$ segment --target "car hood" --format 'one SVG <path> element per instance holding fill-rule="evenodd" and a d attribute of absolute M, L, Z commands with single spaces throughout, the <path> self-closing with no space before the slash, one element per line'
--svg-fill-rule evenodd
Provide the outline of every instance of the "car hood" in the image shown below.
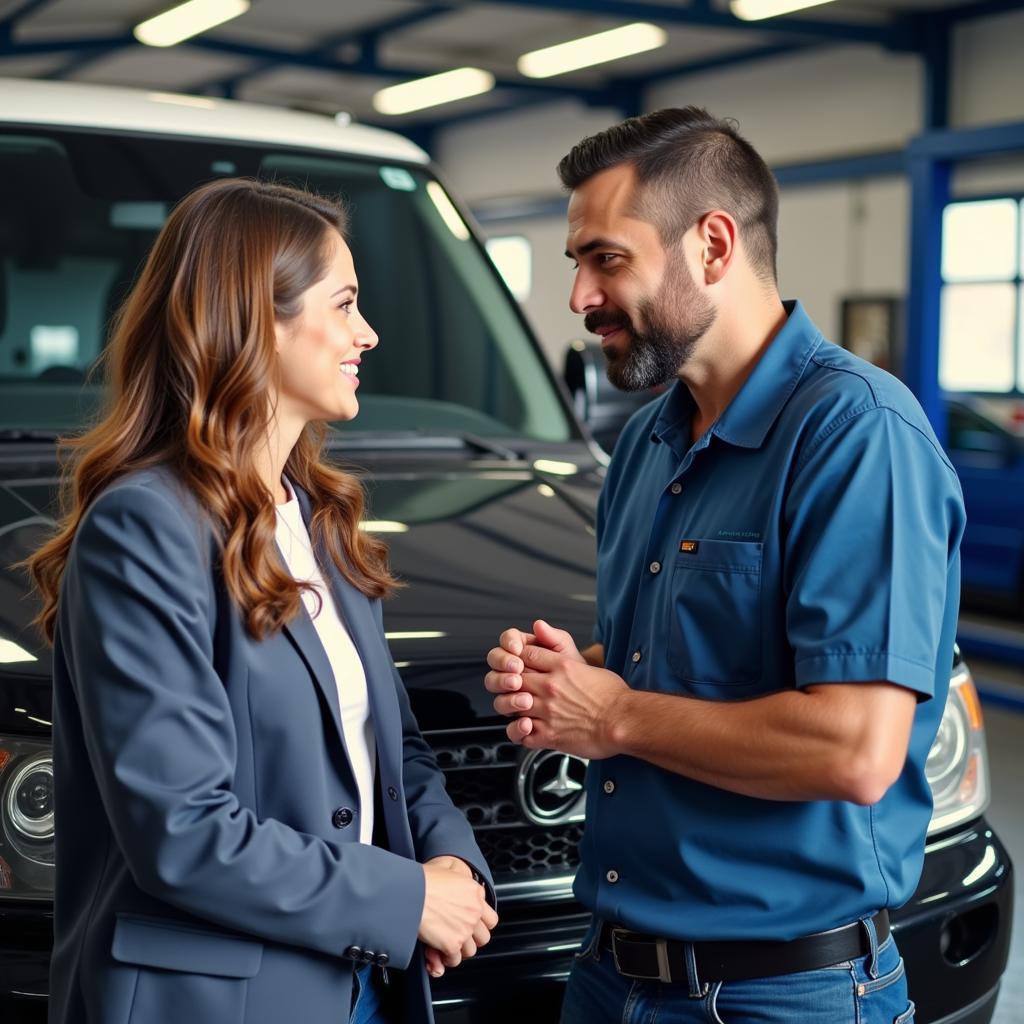
<path fill-rule="evenodd" d="M 583 646 L 589 639 L 595 609 L 593 511 L 601 481 L 595 473 L 585 471 L 570 479 L 552 477 L 520 463 L 511 468 L 474 469 L 470 463 L 459 466 L 392 466 L 365 475 L 369 496 L 366 527 L 389 545 L 392 569 L 405 586 L 384 604 L 385 627 L 395 660 L 405 680 L 422 727 L 448 730 L 494 718 L 482 686 L 485 654 L 508 626 L 527 628 L 538 617 L 570 631 Z M 39 607 L 24 570 L 11 567 L 38 547 L 51 529 L 56 501 L 56 474 L 23 476 L 0 467 L 0 581 L 0 730 L 45 731 L 49 724 L 52 652 L 31 622 Z"/>

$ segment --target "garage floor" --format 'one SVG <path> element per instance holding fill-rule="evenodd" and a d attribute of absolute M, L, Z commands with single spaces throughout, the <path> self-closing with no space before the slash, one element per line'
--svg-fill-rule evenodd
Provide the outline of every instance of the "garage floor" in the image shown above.
<path fill-rule="evenodd" d="M 992 803 L 987 816 L 1008 849 L 1015 863 L 1015 912 L 1014 933 L 1009 962 L 993 1024 L 1024 1024 L 1024 804 L 1021 799 L 1021 784 L 1024 779 L 1024 712 L 985 701 L 984 714 L 991 761 Z M 1006 668 L 969 659 L 978 686 L 983 692 L 987 689 L 1007 694 L 1017 694 L 1024 701 L 1024 670 Z"/>

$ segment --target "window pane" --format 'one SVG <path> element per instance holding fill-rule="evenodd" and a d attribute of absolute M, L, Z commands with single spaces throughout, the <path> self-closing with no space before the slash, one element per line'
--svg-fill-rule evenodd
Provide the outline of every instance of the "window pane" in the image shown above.
<path fill-rule="evenodd" d="M 944 210 L 942 268 L 943 278 L 948 281 L 997 280 L 1013 278 L 1017 274 L 1018 236 L 1017 220 L 1018 203 L 1012 199 L 994 200 L 951 204 Z"/>
<path fill-rule="evenodd" d="M 940 341 L 940 384 L 943 389 L 955 391 L 1009 391 L 1014 386 L 1014 339 L 1017 298 L 1017 290 L 1013 284 L 946 285 L 942 293 Z"/>

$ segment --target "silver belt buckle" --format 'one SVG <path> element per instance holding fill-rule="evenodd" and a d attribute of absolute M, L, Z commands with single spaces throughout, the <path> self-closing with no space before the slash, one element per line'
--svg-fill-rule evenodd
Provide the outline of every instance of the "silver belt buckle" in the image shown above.
<path fill-rule="evenodd" d="M 654 976 L 642 976 L 646 980 L 658 980 L 664 983 L 671 983 L 672 981 L 667 950 L 667 940 L 661 938 L 654 940 L 658 967 L 658 974 Z M 617 942 L 627 934 L 627 930 L 620 928 L 612 928 L 612 956 L 618 973 L 623 974 L 618 958 Z M 640 977 L 635 975 L 625 975 L 627 976 Z"/>

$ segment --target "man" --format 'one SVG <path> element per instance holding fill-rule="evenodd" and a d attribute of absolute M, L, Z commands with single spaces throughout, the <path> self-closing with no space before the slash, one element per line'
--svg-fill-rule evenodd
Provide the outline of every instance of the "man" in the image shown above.
<path fill-rule="evenodd" d="M 558 173 L 570 193 L 567 255 L 577 264 L 570 305 L 601 338 L 612 382 L 629 391 L 675 380 L 664 395 L 635 414 L 617 443 L 598 509 L 598 597 L 595 643 L 580 653 L 569 634 L 539 620 L 529 634 L 510 628 L 488 656 L 487 684 L 515 742 L 588 757 L 588 817 L 574 892 L 595 916 L 565 991 L 564 1024 L 644 1021 L 901 1024 L 912 1019 L 902 962 L 890 935 L 887 911 L 910 898 L 919 876 L 932 801 L 923 768 L 945 704 L 958 606 L 958 548 L 965 518 L 957 479 L 916 401 L 896 379 L 825 341 L 799 303 L 781 302 L 775 281 L 777 186 L 763 161 L 732 125 L 693 107 L 636 117 L 581 142 L 561 162 Z"/>

